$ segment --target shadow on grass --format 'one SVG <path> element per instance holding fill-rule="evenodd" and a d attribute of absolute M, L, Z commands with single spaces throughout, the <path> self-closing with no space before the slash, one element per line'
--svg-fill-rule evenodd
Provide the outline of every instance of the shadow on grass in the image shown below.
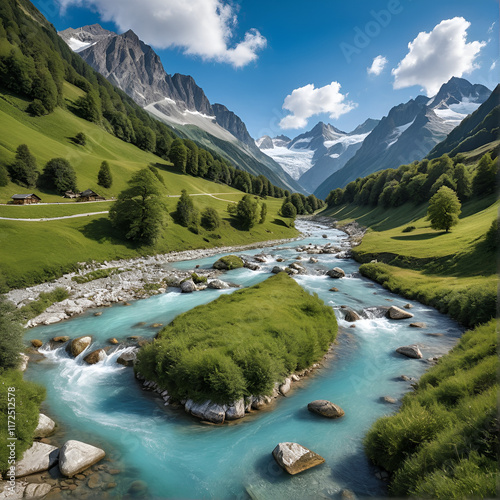
<path fill-rule="evenodd" d="M 104 217 L 95 219 L 85 225 L 81 231 L 84 236 L 101 244 L 108 242 L 115 244 L 120 244 L 130 249 L 137 249 L 138 245 L 126 239 L 112 226 L 111 221 L 107 218 Z"/>
<path fill-rule="evenodd" d="M 290 226 L 286 224 L 283 220 L 275 218 L 271 223 L 280 226 L 284 227 L 289 228 Z"/>
<path fill-rule="evenodd" d="M 401 236 L 395 236 L 391 237 L 391 239 L 403 241 L 415 241 L 430 240 L 435 238 L 446 234 L 451 234 L 453 233 L 437 232 L 432 232 L 434 233 L 429 233 L 417 234 Z"/>
<path fill-rule="evenodd" d="M 187 174 L 184 174 L 176 167 L 172 165 L 168 165 L 164 163 L 162 163 L 156 162 L 155 164 L 151 163 L 151 165 L 158 169 L 162 171 L 181 176 Z"/>

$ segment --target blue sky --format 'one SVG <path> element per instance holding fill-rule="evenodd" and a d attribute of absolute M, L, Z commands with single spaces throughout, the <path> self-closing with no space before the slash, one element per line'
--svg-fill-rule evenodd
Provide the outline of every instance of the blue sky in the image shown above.
<path fill-rule="evenodd" d="M 499 82 L 498 27 L 498 0 L 363 0 L 353 1 L 317 0 L 310 2 L 291 0 L 284 1 L 240 0 L 229 4 L 219 0 L 37 0 L 33 2 L 58 30 L 97 23 L 110 30 L 121 32 L 131 28 L 159 54 L 167 73 L 191 74 L 203 89 L 211 102 L 220 102 L 242 117 L 254 139 L 264 134 L 273 136 L 283 133 L 291 137 L 310 129 L 321 120 L 348 132 L 368 118 L 381 118 L 394 106 L 420 94 L 430 94 L 452 74 L 492 88 Z M 370 75 L 367 70 L 378 55 L 380 64 Z M 281 109 L 288 95 L 289 110 Z M 402 62 L 396 76 L 390 73 Z M 415 44 L 411 53 L 408 45 L 411 41 Z"/>

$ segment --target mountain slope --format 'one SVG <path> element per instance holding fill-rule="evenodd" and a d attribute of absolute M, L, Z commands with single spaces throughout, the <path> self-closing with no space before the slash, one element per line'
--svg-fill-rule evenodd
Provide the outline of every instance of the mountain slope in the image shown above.
<path fill-rule="evenodd" d="M 260 152 L 249 135 L 245 125 L 239 117 L 220 104 L 211 105 L 202 88 L 198 86 L 192 77 L 179 74 L 169 75 L 165 70 L 159 57 L 151 47 L 142 42 L 132 30 L 119 35 L 96 27 L 96 25 L 82 27 L 76 30 L 70 28 L 59 33 L 62 38 L 73 48 L 76 38 L 87 45 L 78 52 L 83 59 L 112 83 L 129 95 L 135 102 L 174 129 L 182 136 L 197 141 L 203 137 L 203 147 L 214 150 L 228 159 L 241 168 L 257 175 L 263 174 L 279 186 L 298 192 L 304 191 L 300 185 L 288 176 L 278 164 Z"/>
<path fill-rule="evenodd" d="M 314 191 L 329 175 L 343 167 L 348 160 L 352 158 L 372 129 L 377 125 L 378 121 L 370 119 L 351 132 L 347 133 L 337 129 L 331 125 L 320 122 L 311 130 L 291 140 L 283 135 L 272 139 L 266 135 L 255 142 L 263 152 L 274 159 L 295 179 L 309 192 Z"/>
<path fill-rule="evenodd" d="M 343 168 L 333 174 L 320 185 L 315 192 L 317 196 L 324 197 L 333 189 L 344 186 L 357 178 L 385 168 L 392 168 L 424 158 L 434 146 L 440 142 L 470 113 L 476 110 L 490 95 L 490 90 L 481 85 L 473 85 L 465 79 L 451 78 L 432 99 L 421 96 L 392 108 L 387 116 L 383 118 L 366 139 L 353 158 L 348 161 Z"/>
<path fill-rule="evenodd" d="M 500 107 L 500 85 L 497 86 L 486 101 L 473 113 L 462 121 L 457 127 L 450 132 L 446 139 L 434 147 L 427 156 L 430 160 L 446 153 L 451 155 L 470 150 L 488 142 L 499 139 Z M 473 136 L 477 138 L 472 145 Z M 482 133 L 480 137 L 475 135 Z"/>

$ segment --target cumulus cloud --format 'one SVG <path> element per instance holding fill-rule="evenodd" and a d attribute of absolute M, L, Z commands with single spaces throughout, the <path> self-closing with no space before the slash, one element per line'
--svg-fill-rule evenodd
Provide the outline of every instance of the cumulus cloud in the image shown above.
<path fill-rule="evenodd" d="M 296 129 L 306 127 L 308 118 L 321 113 L 329 113 L 330 118 L 335 119 L 355 108 L 357 104 L 346 100 L 347 94 L 340 94 L 341 85 L 335 81 L 330 84 L 316 89 L 313 83 L 296 89 L 289 95 L 285 99 L 282 107 L 292 113 L 283 118 L 279 124 L 282 129 Z"/>
<path fill-rule="evenodd" d="M 467 30 L 470 26 L 470 22 L 466 21 L 462 16 L 440 22 L 430 33 L 420 32 L 414 40 L 408 44 L 409 52 L 392 72 L 394 79 L 394 88 L 398 89 L 416 85 L 424 86 L 428 96 L 432 96 L 439 90 L 440 86 L 454 76 L 458 77 L 471 72 L 478 67 L 475 63 L 475 59 L 486 43 L 478 41 L 467 42 Z"/>
<path fill-rule="evenodd" d="M 206 60 L 228 63 L 236 67 L 242 67 L 257 59 L 257 52 L 266 46 L 266 38 L 256 29 L 248 30 L 241 41 L 234 41 L 234 30 L 237 24 L 237 18 L 234 8 L 223 0 L 104 0 L 58 0 L 63 10 L 71 5 L 89 7 L 97 10 L 103 21 L 113 21 L 122 32 L 131 29 L 145 42 L 157 48 L 181 47 L 187 54 L 201 57 Z"/>
<path fill-rule="evenodd" d="M 388 62 L 388 60 L 384 57 L 385 56 L 379 55 L 374 58 L 374 59 L 371 66 L 367 68 L 367 74 L 377 76 L 381 74 Z"/>

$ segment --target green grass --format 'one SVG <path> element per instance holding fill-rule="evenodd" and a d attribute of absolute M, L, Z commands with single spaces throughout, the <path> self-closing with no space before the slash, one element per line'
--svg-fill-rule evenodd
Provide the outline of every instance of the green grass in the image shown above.
<path fill-rule="evenodd" d="M 496 487 L 499 476 L 497 464 L 498 438 L 498 417 L 496 407 L 498 388 L 497 373 L 498 369 L 496 321 L 490 322 L 464 334 L 456 347 L 425 374 L 421 378 L 415 391 L 406 395 L 398 414 L 380 419 L 375 423 L 365 439 L 365 449 L 372 461 L 392 473 L 389 490 L 396 496 L 408 496 L 450 499 L 455 498 L 496 498 Z"/>
<path fill-rule="evenodd" d="M 220 403 L 230 403 L 250 395 L 256 396 L 270 394 L 275 383 L 294 371 L 304 369 L 320 359 L 336 336 L 337 326 L 333 310 L 325 305 L 317 296 L 311 296 L 285 273 L 280 273 L 259 284 L 227 295 L 223 295 L 213 302 L 198 307 L 177 317 L 173 322 L 161 331 L 157 339 L 140 350 L 136 369 L 148 379 L 156 381 L 161 387 L 165 387 L 175 399 L 191 398 L 197 401 L 210 400 Z M 282 318 L 288 318 L 285 325 Z"/>
<path fill-rule="evenodd" d="M 90 188 L 109 200 L 124 189 L 133 173 L 150 164 L 155 164 L 165 182 L 164 193 L 168 214 L 174 213 L 180 192 L 184 189 L 192 195 L 195 206 L 201 211 L 207 207 L 215 207 L 222 219 L 222 226 L 215 231 L 206 231 L 201 228 L 198 235 L 174 223 L 170 215 L 160 240 L 152 247 L 138 247 L 123 239 L 114 231 L 105 215 L 51 221 L 31 222 L 0 220 L 0 291 L 15 287 L 22 287 L 53 279 L 68 271 L 75 270 L 78 262 L 110 260 L 199 248 L 208 248 L 216 246 L 238 245 L 297 236 L 298 232 L 277 215 L 283 200 L 267 198 L 268 214 L 265 224 L 258 224 L 249 231 L 243 231 L 227 213 L 227 204 L 239 201 L 244 193 L 225 185 L 179 173 L 171 164 L 118 139 L 94 124 L 79 118 L 66 109 L 58 108 L 50 115 L 35 118 L 24 112 L 27 102 L 6 92 L 0 92 L 0 163 L 8 164 L 13 161 L 17 146 L 25 142 L 37 159 L 40 170 L 49 159 L 56 157 L 67 157 L 76 170 L 80 189 Z M 109 210 L 112 202 L 80 204 L 72 200 L 65 200 L 58 194 L 35 190 L 45 202 L 60 205 L 0 206 L 0 217 L 33 218 L 47 218 Z M 113 177 L 113 186 L 107 190 L 97 185 L 97 173 L 103 160 L 108 160 Z M 0 187 L 0 202 L 7 203 L 13 194 L 34 191 L 10 182 L 6 187 Z M 81 90 L 65 82 L 65 96 L 69 103 L 81 95 Z M 85 132 L 88 144 L 84 147 L 75 145 L 71 139 L 79 132 Z"/>
<path fill-rule="evenodd" d="M 362 274 L 380 283 L 391 291 L 436 307 L 443 313 L 447 313 L 469 327 L 489 320 L 496 312 L 497 261 L 495 253 L 488 248 L 484 237 L 497 215 L 498 204 L 493 196 L 479 200 L 471 201 L 463 206 L 459 224 L 449 233 L 433 231 L 425 217 L 428 204 L 416 206 L 409 204 L 394 209 L 387 209 L 350 205 L 330 210 L 326 213 L 343 223 L 355 220 L 369 228 L 361 244 L 352 251 L 356 259 L 364 264 L 360 268 Z M 410 232 L 403 232 L 410 225 L 416 228 Z M 376 259 L 378 263 L 369 263 Z"/>

